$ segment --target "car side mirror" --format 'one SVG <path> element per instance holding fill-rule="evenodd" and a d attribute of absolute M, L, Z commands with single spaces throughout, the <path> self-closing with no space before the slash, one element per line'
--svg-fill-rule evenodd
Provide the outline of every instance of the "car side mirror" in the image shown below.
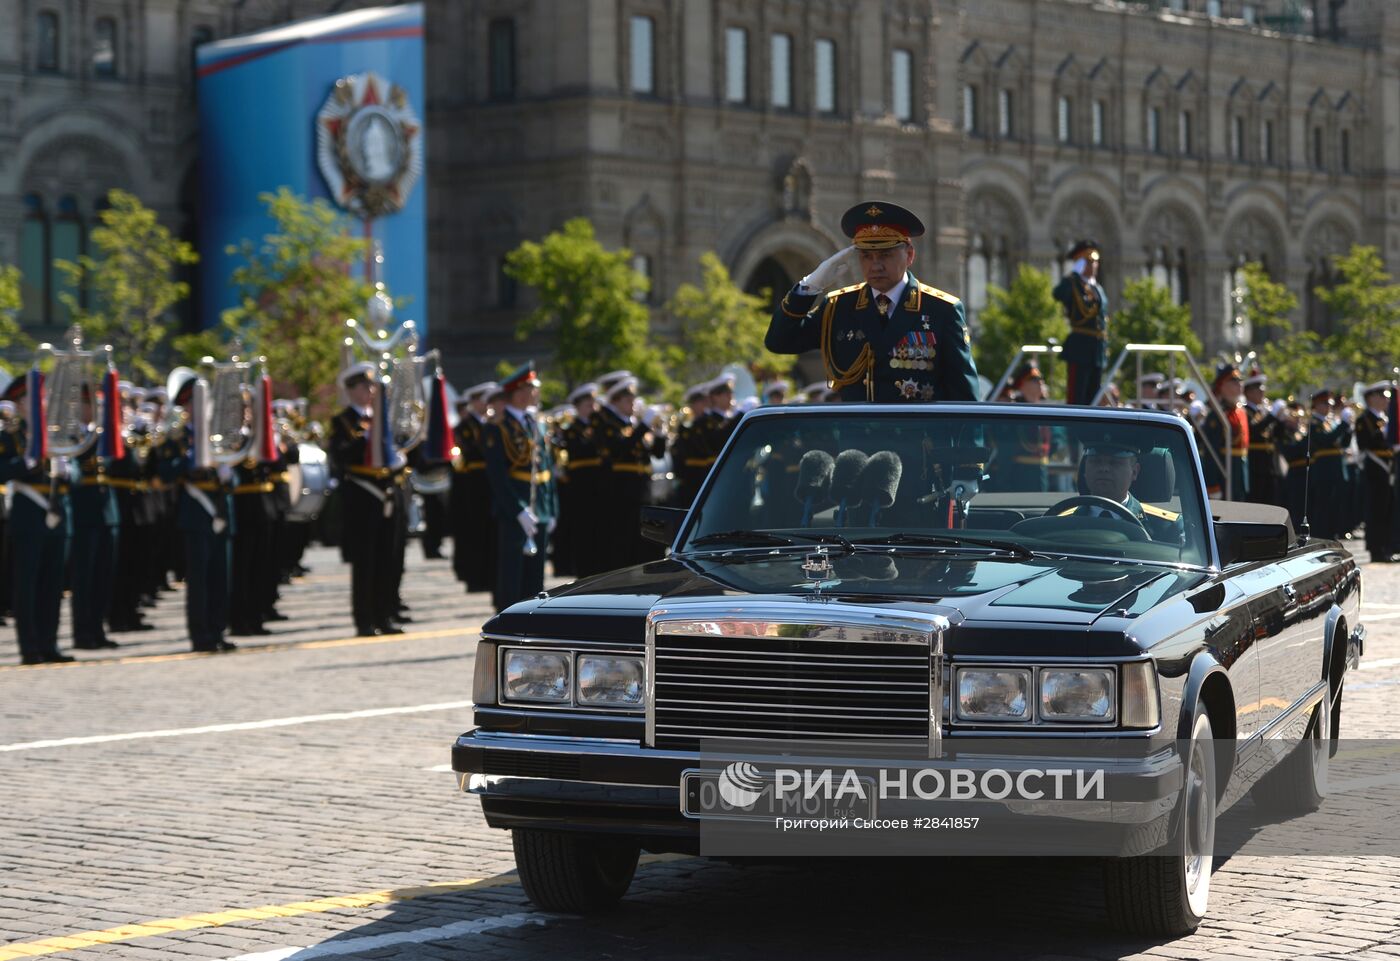
<path fill-rule="evenodd" d="M 1287 524 L 1216 521 L 1214 528 L 1222 566 L 1245 562 L 1257 562 L 1281 560 L 1287 556 L 1290 544 L 1290 530 Z"/>
<path fill-rule="evenodd" d="M 688 513 L 686 509 L 658 506 L 642 506 L 640 516 L 641 534 L 644 539 L 664 545 L 669 546 L 673 543 L 678 532 Z"/>

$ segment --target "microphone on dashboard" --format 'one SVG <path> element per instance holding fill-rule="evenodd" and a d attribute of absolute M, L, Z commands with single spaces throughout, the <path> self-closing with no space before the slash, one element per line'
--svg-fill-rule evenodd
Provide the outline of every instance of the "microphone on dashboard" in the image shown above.
<path fill-rule="evenodd" d="M 857 485 L 869 458 L 864 452 L 854 449 L 844 450 L 835 460 L 831 485 L 831 498 L 837 502 L 836 526 L 845 526 L 847 506 L 861 503 Z"/>
<path fill-rule="evenodd" d="M 799 463 L 799 476 L 794 496 L 803 503 L 802 526 L 809 526 L 815 508 L 829 499 L 835 463 L 831 455 L 822 450 L 812 450 L 804 454 Z"/>
<path fill-rule="evenodd" d="M 869 525 L 874 526 L 877 522 L 880 511 L 893 505 L 903 469 L 902 460 L 894 451 L 879 451 L 870 458 L 861 473 L 858 486 L 863 500 L 870 505 Z"/>

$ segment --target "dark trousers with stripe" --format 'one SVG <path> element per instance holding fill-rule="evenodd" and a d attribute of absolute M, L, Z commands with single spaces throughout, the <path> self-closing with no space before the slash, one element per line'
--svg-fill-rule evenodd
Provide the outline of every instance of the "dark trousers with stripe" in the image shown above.
<path fill-rule="evenodd" d="M 26 662 L 41 662 L 58 653 L 57 639 L 69 543 L 68 536 L 43 536 L 12 541 L 9 548 L 14 559 L 12 607 L 21 658 Z"/>
<path fill-rule="evenodd" d="M 114 567 L 118 538 L 118 528 L 106 526 L 80 526 L 75 529 L 72 546 L 73 561 L 71 607 L 75 649 L 96 649 L 106 640 L 104 622 L 112 594 Z"/>
<path fill-rule="evenodd" d="M 230 539 L 226 530 L 217 534 L 209 530 L 186 530 L 184 534 L 186 577 L 186 619 L 193 649 L 199 651 L 215 650 L 223 640 L 228 620 L 230 581 Z"/>
<path fill-rule="evenodd" d="M 1103 370 L 1100 366 L 1066 361 L 1067 381 L 1066 397 L 1068 404 L 1091 405 L 1101 386 Z"/>
<path fill-rule="evenodd" d="M 357 632 L 364 633 L 385 626 L 394 613 L 395 576 L 400 564 L 394 554 L 398 538 L 396 534 L 397 517 L 385 515 L 384 502 L 348 479 L 339 487 L 343 495 L 342 545 L 351 567 L 352 609 Z M 394 487 L 384 490 L 396 515 L 399 511 Z"/>
<path fill-rule="evenodd" d="M 496 532 L 496 584 L 492 595 L 497 612 L 519 601 L 532 597 L 543 589 L 545 560 L 549 545 L 549 537 L 542 522 L 534 539 L 538 550 L 533 557 L 525 557 L 524 552 L 526 537 L 516 517 L 497 517 Z"/>

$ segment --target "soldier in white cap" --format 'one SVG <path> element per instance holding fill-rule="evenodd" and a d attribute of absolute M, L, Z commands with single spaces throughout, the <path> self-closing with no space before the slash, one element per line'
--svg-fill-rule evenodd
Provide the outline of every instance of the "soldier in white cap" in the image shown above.
<path fill-rule="evenodd" d="M 598 417 L 598 396 L 601 386 L 594 381 L 577 386 L 568 396 L 568 402 L 574 406 L 574 416 L 560 433 L 561 451 L 559 461 L 564 469 L 558 485 L 560 502 L 560 520 L 554 543 L 555 574 L 562 576 L 584 576 L 600 572 L 598 544 L 608 535 L 600 523 L 600 512 L 595 508 L 603 497 L 606 483 L 595 423 Z"/>
<path fill-rule="evenodd" d="M 597 417 L 596 438 L 603 462 L 605 494 L 600 500 L 606 535 L 593 548 L 601 554 L 597 562 L 600 570 L 610 570 L 638 563 L 647 554 L 640 536 L 640 510 L 648 494 L 652 471 L 651 458 L 665 453 L 665 436 L 654 434 L 634 416 L 639 382 L 633 375 L 615 382 L 605 395 L 605 402 Z"/>
<path fill-rule="evenodd" d="M 453 475 L 449 501 L 450 529 L 453 542 L 453 565 L 455 574 L 469 593 L 491 591 L 495 580 L 495 524 L 491 510 L 491 492 L 486 470 L 483 434 L 488 425 L 489 397 L 500 388 L 495 381 L 486 381 L 467 389 L 461 397 L 459 407 L 460 417 L 454 432 L 457 454 L 453 462 Z"/>

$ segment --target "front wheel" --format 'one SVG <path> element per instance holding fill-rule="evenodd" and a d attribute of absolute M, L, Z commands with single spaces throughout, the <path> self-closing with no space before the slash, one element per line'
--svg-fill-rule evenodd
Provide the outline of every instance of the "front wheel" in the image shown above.
<path fill-rule="evenodd" d="M 1191 933 L 1199 926 L 1206 913 L 1210 888 L 1216 820 L 1216 756 L 1211 725 L 1203 706 L 1197 706 L 1179 803 L 1181 814 L 1179 830 L 1170 843 L 1154 854 L 1109 859 L 1104 862 L 1104 895 L 1109 916 L 1114 925 L 1129 933 L 1152 937 L 1175 936 Z"/>
<path fill-rule="evenodd" d="M 512 830 L 514 853 L 523 888 L 531 901 L 544 910 L 578 914 L 596 913 L 613 907 L 629 888 L 641 853 L 637 844 L 609 837 L 518 828 Z"/>

